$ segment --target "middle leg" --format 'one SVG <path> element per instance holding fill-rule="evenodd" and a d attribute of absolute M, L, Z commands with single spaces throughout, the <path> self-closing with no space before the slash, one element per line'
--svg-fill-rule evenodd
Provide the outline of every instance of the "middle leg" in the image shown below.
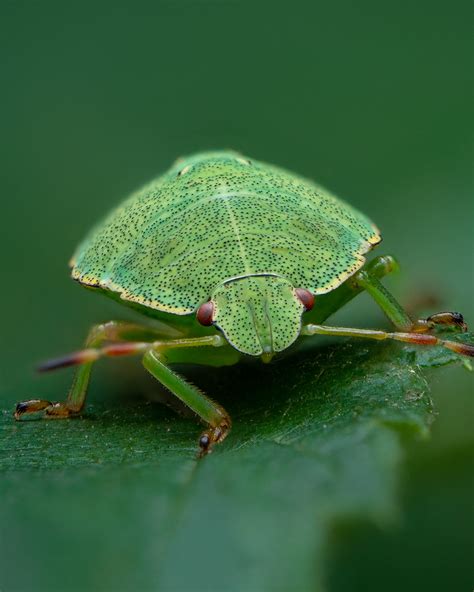
<path fill-rule="evenodd" d="M 467 331 L 467 326 L 461 313 L 455 312 L 443 312 L 432 315 L 425 319 L 413 320 L 390 292 L 385 287 L 375 275 L 371 274 L 369 270 L 363 270 L 356 273 L 352 281 L 357 286 L 367 291 L 389 319 L 399 331 L 406 332 L 425 333 L 439 325 L 456 328 L 462 331 Z"/>
<path fill-rule="evenodd" d="M 70 389 L 65 401 L 53 402 L 43 399 L 35 399 L 19 402 L 16 406 L 14 418 L 20 420 L 23 415 L 43 411 L 45 417 L 58 419 L 73 417 L 79 415 L 84 407 L 93 364 L 102 355 L 123 355 L 135 353 L 142 351 L 140 343 L 157 339 L 158 335 L 154 329 L 128 322 L 111 321 L 106 323 L 96 325 L 91 328 L 85 344 L 85 349 L 46 362 L 39 366 L 38 370 L 44 372 L 74 365 L 80 365 L 75 375 Z M 107 342 L 111 344 L 105 348 L 101 347 Z"/>

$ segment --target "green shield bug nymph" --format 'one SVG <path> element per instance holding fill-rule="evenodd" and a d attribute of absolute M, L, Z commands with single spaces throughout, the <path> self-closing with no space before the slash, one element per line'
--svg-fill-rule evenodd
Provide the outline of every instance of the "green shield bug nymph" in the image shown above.
<path fill-rule="evenodd" d="M 169 367 L 170 362 L 197 362 L 212 365 L 236 363 L 242 355 L 258 357 L 265 362 L 292 345 L 301 336 L 323 335 L 349 336 L 379 340 L 391 339 L 423 345 L 439 345 L 463 355 L 474 356 L 474 347 L 437 337 L 429 331 L 438 324 L 466 329 L 462 314 L 443 312 L 422 320 L 412 320 L 379 280 L 397 266 L 393 257 L 381 256 L 365 265 L 365 254 L 381 241 L 379 231 L 366 216 L 310 181 L 279 168 L 248 159 L 234 152 L 200 153 L 179 161 L 167 172 L 126 200 L 87 236 L 71 259 L 72 277 L 84 286 L 93 288 L 160 321 L 155 327 L 115 321 L 93 327 L 83 350 L 44 364 L 42 370 L 80 364 L 76 377 L 66 402 L 52 403 L 43 399 L 18 403 L 14 417 L 18 419 L 25 413 L 44 411 L 47 416 L 68 417 L 79 414 L 83 408 L 92 365 L 99 357 L 142 354 L 145 369 L 197 414 L 207 426 L 199 441 L 202 455 L 227 436 L 232 423 L 226 411 Z M 368 292 L 394 325 L 394 332 L 328 326 L 321 323 L 364 289 Z M 198 348 L 205 348 L 206 356 L 196 356 Z"/>

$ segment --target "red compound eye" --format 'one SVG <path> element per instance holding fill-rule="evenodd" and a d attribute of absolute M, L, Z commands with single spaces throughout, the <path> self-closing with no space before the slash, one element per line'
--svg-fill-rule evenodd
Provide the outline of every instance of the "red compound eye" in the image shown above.
<path fill-rule="evenodd" d="M 197 311 L 196 316 L 199 323 L 205 326 L 209 326 L 213 324 L 214 305 L 212 301 L 208 301 L 200 306 Z"/>
<path fill-rule="evenodd" d="M 314 301 L 315 299 L 313 294 L 309 291 L 305 289 L 301 288 L 297 288 L 296 290 L 296 294 L 298 298 L 302 303 L 305 307 L 306 311 L 308 311 L 312 309 L 314 305 Z"/>

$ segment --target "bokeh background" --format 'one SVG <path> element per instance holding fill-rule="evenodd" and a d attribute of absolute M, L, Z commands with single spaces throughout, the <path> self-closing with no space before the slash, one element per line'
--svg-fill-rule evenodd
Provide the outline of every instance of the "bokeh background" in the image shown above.
<path fill-rule="evenodd" d="M 1 137 L 0 246 L 1 319 L 0 406 L 8 415 L 17 399 L 66 392 L 71 376 L 62 373 L 39 380 L 31 370 L 39 359 L 79 347 L 90 323 L 121 315 L 115 304 L 82 290 L 68 278 L 67 260 L 87 229 L 121 198 L 166 168 L 178 156 L 202 149 L 233 148 L 258 159 L 275 163 L 318 180 L 371 216 L 384 232 L 383 251 L 396 254 L 402 265 L 403 275 L 388 282 L 408 305 L 462 311 L 474 326 L 473 284 L 472 69 L 472 6 L 467 0 L 450 5 L 439 1 L 381 3 L 374 0 L 284 3 L 216 0 L 173 0 L 148 2 L 82 3 L 7 1 L 0 6 Z M 430 590 L 459 590 L 469 580 L 473 519 L 472 445 L 473 383 L 471 375 L 457 368 L 437 372 L 430 378 L 439 414 L 430 441 L 409 445 L 400 494 L 404 514 L 397 529 L 387 533 L 365 524 L 346 533 L 331 559 L 329 590 L 371 589 L 367 581 L 387 583 L 397 589 L 409 582 Z M 16 540 L 19 562 L 14 566 L 0 560 L 0 589 L 28 589 L 27 580 L 11 575 L 31 563 L 25 552 L 39 552 L 38 563 L 48 555 L 47 537 L 35 528 L 33 511 L 30 543 Z M 96 372 L 91 400 L 124 388 L 125 376 L 106 366 Z M 347 322 L 376 325 L 383 317 L 367 299 L 362 298 L 339 317 Z M 17 472 L 8 456 L 1 479 L 17 480 L 19 490 L 29 475 Z M 46 493 L 55 476 L 44 475 Z"/>

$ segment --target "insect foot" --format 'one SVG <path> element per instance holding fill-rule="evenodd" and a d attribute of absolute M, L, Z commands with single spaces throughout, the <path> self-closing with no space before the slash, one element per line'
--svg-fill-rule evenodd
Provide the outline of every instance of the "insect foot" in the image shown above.
<path fill-rule="evenodd" d="M 214 445 L 221 442 L 225 439 L 229 432 L 231 428 L 230 422 L 226 421 L 217 426 L 212 428 L 202 433 L 199 440 L 200 451 L 198 457 L 201 458 L 210 453 L 211 453 Z"/>
<path fill-rule="evenodd" d="M 465 322 L 462 314 L 458 312 L 443 312 L 432 315 L 425 320 L 434 326 L 438 325 L 442 325 L 459 329 L 463 332 L 467 332 L 468 330 L 467 324 Z"/>
<path fill-rule="evenodd" d="M 38 399 L 33 399 L 31 400 L 17 403 L 15 410 L 14 417 L 18 422 L 23 415 L 30 413 L 34 413 L 46 410 L 50 406 L 53 404 L 50 401 Z"/>
<path fill-rule="evenodd" d="M 440 312 L 432 315 L 425 319 L 420 319 L 416 321 L 413 327 L 413 331 L 420 333 L 427 332 L 440 326 L 459 330 L 462 332 L 467 332 L 468 328 L 462 314 L 458 312 Z"/>
<path fill-rule="evenodd" d="M 47 400 L 34 399 L 32 400 L 17 403 L 14 414 L 14 418 L 18 421 L 20 421 L 23 415 L 33 413 L 44 412 L 43 417 L 48 418 L 60 419 L 67 418 L 77 415 L 79 410 L 73 409 L 64 403 L 53 403 Z"/>

